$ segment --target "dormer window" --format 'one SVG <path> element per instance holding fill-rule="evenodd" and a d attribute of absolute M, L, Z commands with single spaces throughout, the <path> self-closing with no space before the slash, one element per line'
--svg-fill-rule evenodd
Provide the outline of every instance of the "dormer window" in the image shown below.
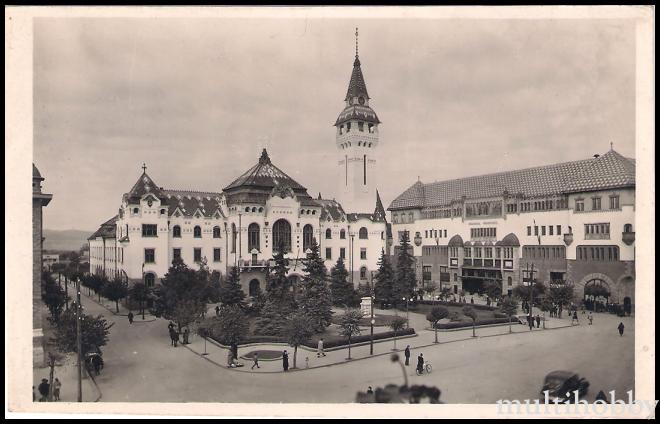
<path fill-rule="evenodd" d="M 351 124 L 349 121 L 346 125 L 346 131 L 347 133 L 350 132 L 351 128 Z"/>
<path fill-rule="evenodd" d="M 160 212 L 161 215 L 165 215 L 166 211 L 165 209 L 161 209 Z"/>
<path fill-rule="evenodd" d="M 360 132 L 364 132 L 364 123 L 362 122 L 358 122 L 358 129 Z"/>
<path fill-rule="evenodd" d="M 369 123 L 368 126 L 368 132 L 370 133 L 374 133 L 375 128 L 373 124 L 371 123 Z"/>
<path fill-rule="evenodd" d="M 139 208 L 133 208 L 133 212 L 134 214 L 138 214 L 139 212 Z"/>
<path fill-rule="evenodd" d="M 341 135 L 343 134 L 344 126 L 342 125 L 340 125 L 339 130 L 339 134 Z"/>

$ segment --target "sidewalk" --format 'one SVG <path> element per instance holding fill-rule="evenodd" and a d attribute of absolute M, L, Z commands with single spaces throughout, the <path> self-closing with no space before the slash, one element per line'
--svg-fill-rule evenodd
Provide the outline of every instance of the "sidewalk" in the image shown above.
<path fill-rule="evenodd" d="M 116 307 L 115 303 L 101 296 L 101 302 L 98 301 L 98 295 L 93 294 L 90 296 L 86 293 L 85 288 L 81 288 L 81 296 L 96 303 L 110 312 L 114 315 L 119 316 L 128 316 L 129 310 L 123 305 L 119 302 L 119 313 L 116 312 Z M 147 322 L 154 322 L 157 318 L 145 311 L 144 320 L 142 318 L 142 314 L 139 314 L 139 311 L 133 311 L 134 317 L 134 323 Z M 84 302 L 83 305 L 84 308 Z"/>
<path fill-rule="evenodd" d="M 60 402 L 77 402 L 78 396 L 78 372 L 76 354 L 70 354 L 64 359 L 62 365 L 57 365 L 54 370 L 54 378 L 58 378 L 62 384 L 60 395 Z M 93 381 L 83 369 L 82 390 L 82 398 L 83 402 L 97 402 L 101 397 L 101 392 Z M 33 368 L 33 384 L 35 388 L 37 402 L 40 397 L 38 387 L 42 378 L 49 379 L 50 367 Z"/>
<path fill-rule="evenodd" d="M 539 333 L 551 330 L 571 327 L 570 320 L 560 319 L 549 319 L 546 323 L 546 331 L 542 328 L 531 330 L 525 325 L 513 323 L 509 334 L 509 324 L 501 326 L 476 328 L 476 337 L 472 337 L 472 328 L 450 331 L 438 331 L 438 344 L 434 343 L 434 331 L 426 329 L 428 321 L 425 327 L 415 327 L 415 324 L 421 324 L 424 319 L 420 314 L 410 313 L 410 321 L 418 336 L 397 338 L 396 345 L 397 351 L 401 352 L 405 349 L 406 345 L 410 345 L 412 358 L 417 356 L 416 350 L 441 348 L 445 343 L 466 342 L 481 338 L 510 335 L 514 336 L 519 333 Z M 289 371 L 298 371 L 326 367 L 348 363 L 348 348 L 325 351 L 326 357 L 317 358 L 316 351 L 302 346 L 298 348 L 297 361 L 297 370 L 293 370 L 293 348 L 285 344 L 270 343 L 239 347 L 238 352 L 239 357 L 244 356 L 248 353 L 255 350 L 264 350 L 287 351 L 289 355 Z M 251 369 L 253 363 L 249 360 L 238 359 L 245 366 L 240 368 L 230 368 L 226 367 L 228 350 L 210 339 L 205 343 L 201 337 L 191 337 L 191 343 L 183 346 L 203 358 L 225 369 L 238 372 L 269 373 L 276 373 L 283 372 L 282 360 L 259 360 L 259 368 Z M 388 355 L 393 352 L 394 344 L 394 340 L 375 341 L 373 347 L 373 355 L 370 355 L 370 344 L 351 347 L 351 361 L 367 359 L 377 356 Z M 364 327 L 361 334 L 368 334 L 370 328 Z M 385 314 L 391 311 L 381 311 Z M 205 351 L 208 355 L 202 355 Z"/>

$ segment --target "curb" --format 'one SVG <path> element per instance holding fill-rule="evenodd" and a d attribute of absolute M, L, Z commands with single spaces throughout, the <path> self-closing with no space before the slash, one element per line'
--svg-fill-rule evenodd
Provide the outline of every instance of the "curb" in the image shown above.
<path fill-rule="evenodd" d="M 121 313 L 118 313 L 98 301 L 92 297 L 81 292 L 81 295 L 85 295 L 84 296 L 98 305 L 102 307 L 111 313 L 115 316 L 122 316 L 127 318 L 128 314 Z M 155 317 L 151 319 L 139 320 L 139 321 L 135 319 L 133 323 L 142 322 L 153 322 L 157 320 L 157 318 Z"/>

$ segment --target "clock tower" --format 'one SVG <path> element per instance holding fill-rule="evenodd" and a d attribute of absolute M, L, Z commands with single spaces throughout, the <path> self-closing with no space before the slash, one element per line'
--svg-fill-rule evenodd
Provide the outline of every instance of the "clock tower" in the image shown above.
<path fill-rule="evenodd" d="M 371 212 L 376 198 L 376 191 L 375 170 L 377 162 L 375 154 L 379 143 L 378 128 L 380 122 L 375 112 L 370 105 L 370 100 L 361 68 L 361 64 L 358 54 L 357 37 L 358 33 L 356 28 L 356 54 L 345 100 L 345 107 L 339 115 L 334 126 L 336 127 L 336 145 L 338 153 L 339 181 L 339 190 L 340 200 L 346 210 L 353 212 Z"/>

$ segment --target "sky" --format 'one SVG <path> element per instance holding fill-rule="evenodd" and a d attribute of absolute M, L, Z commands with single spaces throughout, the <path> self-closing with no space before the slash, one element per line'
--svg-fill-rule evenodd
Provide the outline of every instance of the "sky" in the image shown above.
<path fill-rule="evenodd" d="M 34 161 L 44 178 L 43 189 L 55 196 L 44 212 L 44 228 L 93 230 L 117 213 L 122 197 L 141 175 L 143 161 L 152 180 L 164 188 L 218 192 L 256 163 L 264 147 L 274 164 L 307 188 L 311 196 L 334 198 L 340 173 L 333 124 L 342 109 L 355 55 L 355 27 L 359 27 L 359 55 L 372 107 L 380 117 L 377 186 L 385 206 L 419 179 L 424 183 L 582 159 L 614 149 L 626 157 L 635 157 L 635 30 L 632 23 L 618 20 L 332 19 L 206 19 L 138 18 L 70 19 L 38 18 L 34 27 Z"/>

